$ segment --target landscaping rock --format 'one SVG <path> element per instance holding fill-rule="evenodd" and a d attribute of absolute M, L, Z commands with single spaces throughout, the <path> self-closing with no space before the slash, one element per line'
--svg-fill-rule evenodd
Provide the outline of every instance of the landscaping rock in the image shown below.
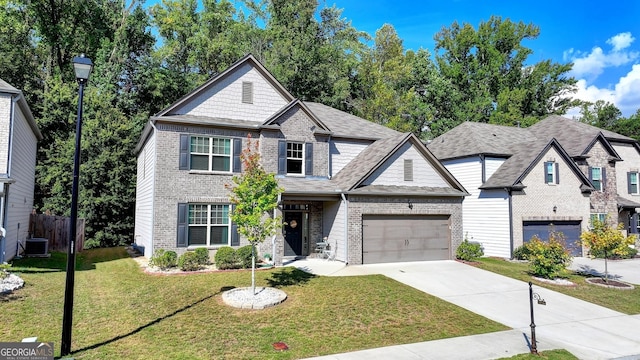
<path fill-rule="evenodd" d="M 0 294 L 5 294 L 10 293 L 24 286 L 24 280 L 18 276 L 14 274 L 10 274 L 5 278 L 0 280 Z"/>
<path fill-rule="evenodd" d="M 287 298 L 286 293 L 279 289 L 268 287 L 256 287 L 255 289 L 256 295 L 253 294 L 251 287 L 244 287 L 242 288 L 237 288 L 227 291 L 222 294 L 222 298 L 225 304 L 233 307 L 245 309 L 262 309 L 280 304 Z"/>

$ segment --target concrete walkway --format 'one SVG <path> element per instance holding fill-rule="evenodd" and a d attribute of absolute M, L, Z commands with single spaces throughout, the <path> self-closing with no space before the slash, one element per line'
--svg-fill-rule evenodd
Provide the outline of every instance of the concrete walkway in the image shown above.
<path fill-rule="evenodd" d="M 619 280 L 633 284 L 640 285 L 640 259 L 625 259 L 623 260 L 608 260 L 607 265 L 609 277 L 614 279 Z M 592 259 L 585 257 L 577 257 L 573 259 L 570 269 L 580 271 L 598 276 L 604 276 L 605 267 L 605 263 L 604 259 Z"/>
<path fill-rule="evenodd" d="M 310 259 L 291 263 L 296 267 L 316 274 L 330 276 L 348 276 L 372 274 L 381 274 L 508 326 L 514 329 L 510 331 L 396 346 L 327 356 L 317 359 L 378 359 L 397 358 L 420 359 L 493 359 L 529 352 L 528 341 L 530 320 L 528 284 L 523 282 L 453 261 L 443 261 L 347 266 L 341 263 Z M 534 286 L 534 291 L 546 300 L 547 306 L 535 304 L 536 333 L 539 350 L 565 348 L 581 359 L 611 359 L 615 358 L 640 359 L 640 316 L 630 316 L 546 289 Z"/>

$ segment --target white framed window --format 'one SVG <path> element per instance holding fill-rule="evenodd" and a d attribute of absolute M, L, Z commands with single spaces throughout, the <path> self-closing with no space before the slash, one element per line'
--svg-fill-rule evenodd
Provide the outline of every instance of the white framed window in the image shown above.
<path fill-rule="evenodd" d="M 229 205 L 225 204 L 188 204 L 188 246 L 205 246 L 226 245 L 230 245 L 230 230 Z"/>
<path fill-rule="evenodd" d="M 558 163 L 551 161 L 550 162 L 546 162 L 544 163 L 545 183 L 548 184 L 552 185 L 559 184 L 559 178 L 558 167 L 559 167 Z"/>
<path fill-rule="evenodd" d="M 287 142 L 286 153 L 286 168 L 287 174 L 297 174 L 301 175 L 304 174 L 304 143 Z"/>
<path fill-rule="evenodd" d="M 603 169 L 600 167 L 591 167 L 590 170 L 590 177 L 592 184 L 595 189 L 599 191 L 603 191 L 604 187 L 603 174 Z"/>
<path fill-rule="evenodd" d="M 232 156 L 231 139 L 227 138 L 196 136 L 190 136 L 190 169 L 193 170 L 231 172 Z"/>
<path fill-rule="evenodd" d="M 639 178 L 638 173 L 639 172 L 629 172 L 628 174 L 627 172 L 628 188 L 628 193 L 631 194 L 636 195 L 640 194 Z"/>
<path fill-rule="evenodd" d="M 593 226 L 592 223 L 593 225 L 594 220 L 598 220 L 603 223 L 606 222 L 607 214 L 605 213 L 591 213 L 590 216 L 590 225 Z"/>

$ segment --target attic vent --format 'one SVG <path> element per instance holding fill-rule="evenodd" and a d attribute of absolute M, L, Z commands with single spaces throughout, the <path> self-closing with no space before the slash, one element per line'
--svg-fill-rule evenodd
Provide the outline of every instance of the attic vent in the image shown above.
<path fill-rule="evenodd" d="M 405 159 L 404 162 L 404 181 L 413 181 L 413 163 L 412 159 Z"/>
<path fill-rule="evenodd" d="M 253 102 L 253 83 L 251 82 L 243 82 L 242 85 L 242 103 L 252 104 Z"/>

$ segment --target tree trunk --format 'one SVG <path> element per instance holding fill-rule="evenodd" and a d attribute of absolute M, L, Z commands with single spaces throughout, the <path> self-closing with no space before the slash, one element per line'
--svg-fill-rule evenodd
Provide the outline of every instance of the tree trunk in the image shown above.
<path fill-rule="evenodd" d="M 252 243 L 252 293 L 255 297 L 256 294 L 255 289 L 255 247 Z"/>
<path fill-rule="evenodd" d="M 604 253 L 605 267 L 605 283 L 608 283 L 608 268 L 607 257 L 607 253 L 605 249 Z"/>

